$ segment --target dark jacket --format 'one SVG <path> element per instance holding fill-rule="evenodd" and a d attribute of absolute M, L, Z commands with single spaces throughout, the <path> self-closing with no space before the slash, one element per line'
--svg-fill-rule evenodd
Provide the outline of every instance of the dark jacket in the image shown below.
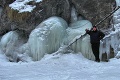
<path fill-rule="evenodd" d="M 90 35 L 90 40 L 91 44 L 98 43 L 100 43 L 100 40 L 104 38 L 103 37 L 106 35 L 100 31 L 96 30 L 96 31 L 89 30 L 91 31 L 87 30 L 86 29 L 86 33 Z"/>

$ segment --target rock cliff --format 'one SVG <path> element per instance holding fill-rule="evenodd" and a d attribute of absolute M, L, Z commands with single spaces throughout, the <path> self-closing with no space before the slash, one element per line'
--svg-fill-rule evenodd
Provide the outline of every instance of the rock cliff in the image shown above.
<path fill-rule="evenodd" d="M 74 5 L 76 9 L 78 15 L 81 15 L 92 22 L 93 24 L 93 25 L 102 20 L 104 16 L 108 14 L 114 9 L 115 1 L 116 0 L 43 0 L 42 2 L 36 3 L 35 4 L 34 0 L 26 4 L 34 5 L 37 7 L 31 12 L 26 12 L 20 13 L 16 10 L 11 9 L 9 6 L 9 4 L 13 3 L 15 0 L 0 0 L 0 35 L 1 35 L 11 30 L 13 30 L 17 29 L 23 31 L 26 35 L 30 35 L 29 34 L 39 23 L 48 18 L 52 16 L 59 16 L 66 20 L 68 23 L 70 22 L 71 8 Z M 108 27 L 108 26 L 110 22 L 111 18 L 108 19 L 99 26 L 101 27 Z"/>

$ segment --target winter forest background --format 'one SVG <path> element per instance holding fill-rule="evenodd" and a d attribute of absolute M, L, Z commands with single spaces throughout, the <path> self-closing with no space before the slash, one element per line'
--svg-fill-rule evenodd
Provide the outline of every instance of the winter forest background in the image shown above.
<path fill-rule="evenodd" d="M 120 76 L 119 73 L 120 67 L 119 69 L 120 63 L 120 22 L 120 9 L 117 10 L 113 15 L 97 26 L 99 30 L 105 33 L 106 36 L 101 40 L 100 45 L 100 58 L 102 62 L 98 63 L 94 61 L 95 58 L 92 52 L 90 43 L 89 34 L 83 37 L 78 40 L 68 48 L 65 47 L 77 39 L 82 35 L 85 34 L 85 29 L 91 29 L 93 25 L 94 25 L 103 19 L 107 15 L 117 8 L 120 4 L 120 0 L 81 0 L 24 0 L 0 0 L 0 80 L 97 80 L 119 80 Z M 110 62 L 106 62 L 107 59 Z"/>

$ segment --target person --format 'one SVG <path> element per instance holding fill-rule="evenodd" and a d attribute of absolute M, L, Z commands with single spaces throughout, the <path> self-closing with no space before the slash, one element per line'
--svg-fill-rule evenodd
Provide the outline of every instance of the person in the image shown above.
<path fill-rule="evenodd" d="M 93 53 L 95 57 L 95 61 L 98 62 L 100 62 L 99 55 L 99 50 L 100 44 L 100 40 L 104 38 L 103 37 L 106 35 L 102 32 L 97 30 L 96 26 L 92 26 L 94 27 L 90 30 L 86 29 L 86 33 L 90 35 L 90 41 Z"/>

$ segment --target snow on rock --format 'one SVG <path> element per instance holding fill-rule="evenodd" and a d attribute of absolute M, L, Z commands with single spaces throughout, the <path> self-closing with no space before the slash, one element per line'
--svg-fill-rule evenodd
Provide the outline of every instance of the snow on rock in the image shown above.
<path fill-rule="evenodd" d="M 35 0 L 35 2 L 38 2 L 36 3 L 41 2 L 44 0 Z"/>
<path fill-rule="evenodd" d="M 85 34 L 85 29 L 89 29 L 89 31 L 92 27 L 92 25 L 90 21 L 86 20 L 79 20 L 81 21 L 77 21 L 71 24 L 69 28 L 67 30 L 67 34 L 68 36 L 65 43 L 67 42 L 67 44 L 68 44 L 74 41 L 82 35 Z M 90 43 L 89 35 L 86 35 L 84 38 L 80 39 L 72 45 L 72 49 L 76 52 L 81 52 L 86 58 L 94 60 L 94 55 L 93 55 Z"/>
<path fill-rule="evenodd" d="M 8 6 L 15 10 L 18 10 L 20 12 L 18 13 L 26 12 L 30 12 L 37 6 L 33 5 L 30 5 L 26 4 L 32 1 L 35 1 L 37 3 L 43 1 L 41 0 L 17 0 L 15 1 L 11 4 Z"/>
<path fill-rule="evenodd" d="M 32 60 L 39 60 L 47 53 L 52 53 L 58 50 L 58 49 L 61 45 L 66 34 L 66 29 L 68 26 L 66 22 L 66 21 L 59 17 L 52 17 L 50 18 L 49 18 L 38 25 L 37 28 L 32 31 L 29 37 L 28 44 L 30 51 L 29 55 L 34 59 Z"/>

